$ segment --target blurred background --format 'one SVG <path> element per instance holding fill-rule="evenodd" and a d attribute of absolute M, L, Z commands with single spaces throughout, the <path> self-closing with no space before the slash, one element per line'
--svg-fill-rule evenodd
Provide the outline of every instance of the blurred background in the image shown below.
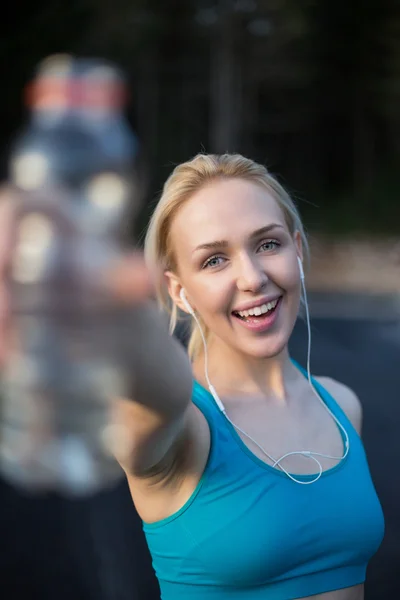
<path fill-rule="evenodd" d="M 34 4 L 17 0 L 9 4 L 1 19 L 0 169 L 3 180 L 7 175 L 7 159 L 12 141 L 27 117 L 21 94 L 36 65 L 44 57 L 59 51 L 102 57 L 118 62 L 128 76 L 131 95 L 127 117 L 141 139 L 145 194 L 141 215 L 132 226 L 132 242 L 140 241 L 163 183 L 175 165 L 201 151 L 213 152 L 238 151 L 266 164 L 296 199 L 310 236 L 312 259 L 308 282 L 313 331 L 313 372 L 338 378 L 356 389 L 364 408 L 364 438 L 373 477 L 386 514 L 386 537 L 368 572 L 366 600 L 398 599 L 400 585 L 398 540 L 400 536 L 398 469 L 400 457 L 399 351 L 400 341 L 400 8 L 398 0 L 87 0 L 38 0 Z M 159 596 L 140 525 L 124 483 L 93 498 L 72 501 L 54 494 L 32 498 L 0 482 L 0 524 L 3 542 L 0 563 L 0 586 L 29 599 L 156 600 Z M 294 357 L 304 362 L 306 342 L 304 323 L 297 324 L 291 347 Z"/>

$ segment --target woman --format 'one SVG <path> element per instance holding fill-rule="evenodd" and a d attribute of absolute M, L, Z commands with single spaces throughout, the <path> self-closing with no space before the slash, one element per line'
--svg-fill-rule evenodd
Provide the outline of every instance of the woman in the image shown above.
<path fill-rule="evenodd" d="M 116 295 L 137 303 L 132 338 L 135 342 L 135 386 L 131 398 L 116 401 L 115 421 L 126 424 L 129 442 L 116 453 L 129 481 L 133 501 L 141 518 L 164 600 L 279 600 L 315 598 L 319 600 L 362 600 L 366 566 L 384 536 L 382 511 L 373 486 L 360 436 L 361 432 L 361 406 L 355 394 L 344 385 L 325 377 L 312 378 L 289 357 L 288 344 L 302 301 L 303 257 L 307 257 L 307 244 L 300 218 L 291 198 L 263 167 L 239 155 L 201 155 L 177 167 L 167 182 L 148 229 L 146 255 L 161 306 L 171 310 L 171 327 L 176 324 L 178 309 L 192 318 L 189 360 L 177 342 L 167 334 L 161 318 L 147 300 L 146 272 L 139 259 L 133 266 L 122 266 L 112 281 Z"/>

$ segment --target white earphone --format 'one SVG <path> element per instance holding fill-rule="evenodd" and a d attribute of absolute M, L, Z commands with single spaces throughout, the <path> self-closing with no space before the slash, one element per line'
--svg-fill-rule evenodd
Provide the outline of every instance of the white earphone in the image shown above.
<path fill-rule="evenodd" d="M 207 345 L 203 330 L 194 310 L 191 306 L 186 297 L 184 287 L 180 291 L 180 298 L 188 312 L 195 320 L 201 334 L 204 350 L 204 363 L 205 377 L 209 390 L 221 412 L 236 430 L 240 432 L 256 445 L 271 461 L 274 467 L 279 467 L 290 479 L 296 483 L 304 485 L 315 483 L 321 476 L 323 472 L 323 468 L 321 462 L 315 457 L 319 457 L 342 461 L 346 458 L 350 448 L 349 437 L 344 427 L 322 399 L 320 395 L 315 388 L 311 376 L 310 365 L 311 343 L 311 333 L 310 320 L 305 283 L 304 284 L 305 277 L 301 258 L 297 257 L 299 267 L 301 284 L 304 297 L 304 301 L 306 312 L 307 327 L 308 335 L 307 362 L 307 378 L 313 392 L 326 410 L 331 416 L 344 434 L 344 452 L 342 456 L 333 456 L 313 451 L 303 450 L 289 452 L 285 454 L 278 459 L 273 458 L 261 445 L 230 419 L 223 404 L 209 378 L 208 371 L 208 356 Z M 304 481 L 297 478 L 291 474 L 281 465 L 281 461 L 289 456 L 298 454 L 316 461 L 319 471 L 315 477 L 311 480 Z"/>
<path fill-rule="evenodd" d="M 299 268 L 300 274 L 300 278 L 302 282 L 303 282 L 305 278 L 302 261 L 300 257 L 298 256 L 297 255 L 297 260 Z"/>
<path fill-rule="evenodd" d="M 180 293 L 180 298 L 188 312 L 193 316 L 194 316 L 194 311 L 187 299 L 186 296 L 184 288 L 181 288 Z"/>

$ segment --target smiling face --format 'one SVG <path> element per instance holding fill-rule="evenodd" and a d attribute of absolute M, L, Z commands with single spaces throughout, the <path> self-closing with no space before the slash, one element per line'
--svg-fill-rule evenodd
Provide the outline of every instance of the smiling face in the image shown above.
<path fill-rule="evenodd" d="M 179 296 L 181 288 L 185 288 L 187 299 L 213 334 L 213 339 L 243 354 L 257 358 L 265 358 L 277 355 L 286 347 L 298 313 L 301 289 L 298 258 L 301 254 L 300 234 L 291 235 L 279 204 L 261 185 L 239 179 L 220 179 L 200 189 L 179 209 L 171 225 L 171 239 L 176 266 L 176 271 L 167 273 L 170 295 L 176 304 L 185 310 Z"/>

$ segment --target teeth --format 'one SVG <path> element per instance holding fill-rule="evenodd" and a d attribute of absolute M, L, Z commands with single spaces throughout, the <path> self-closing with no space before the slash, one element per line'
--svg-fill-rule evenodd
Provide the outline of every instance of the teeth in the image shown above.
<path fill-rule="evenodd" d="M 274 301 L 250 309 L 242 311 L 238 311 L 238 313 L 241 317 L 246 318 L 249 316 L 259 316 L 263 314 L 265 314 L 270 311 L 274 308 L 276 307 L 278 300 L 274 300 Z"/>

